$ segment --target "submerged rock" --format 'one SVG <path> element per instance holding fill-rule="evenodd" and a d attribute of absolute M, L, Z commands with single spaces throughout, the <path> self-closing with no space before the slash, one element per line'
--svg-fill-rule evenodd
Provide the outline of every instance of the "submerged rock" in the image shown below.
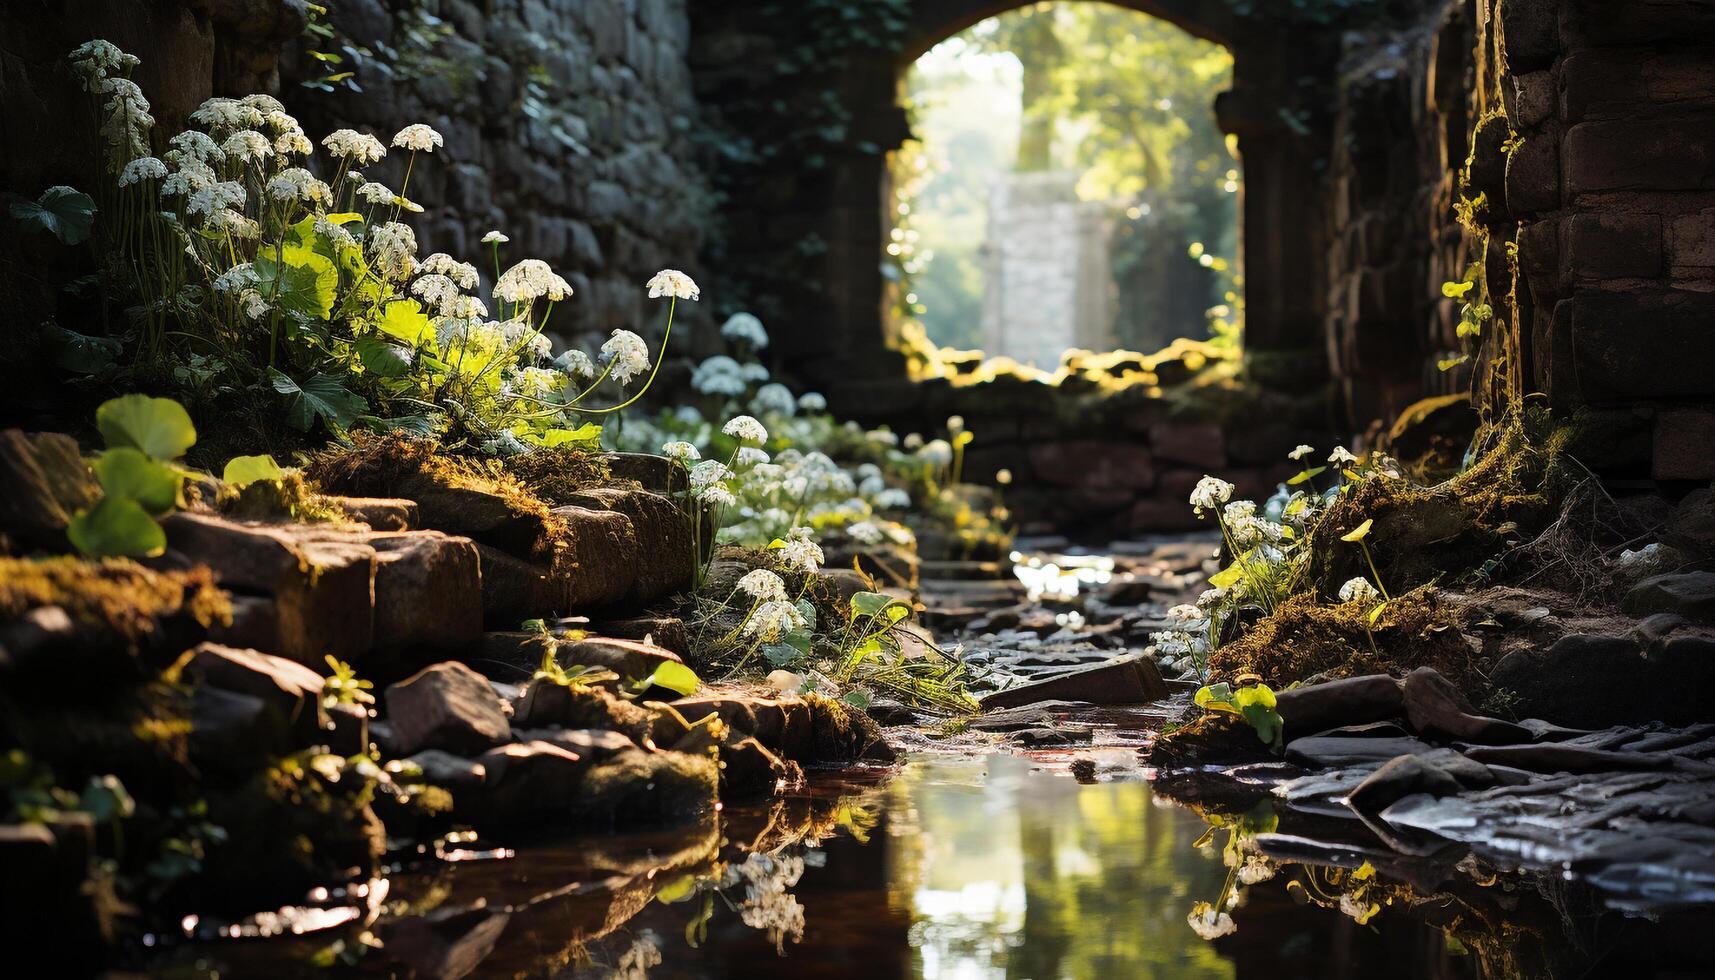
<path fill-rule="evenodd" d="M 459 800 L 461 814 L 484 827 L 546 826 L 599 828 L 651 826 L 683 820 L 713 805 L 718 797 L 718 770 L 709 758 L 665 751 L 653 753 L 631 746 L 601 758 L 587 758 L 562 746 L 539 740 L 500 746 L 477 759 L 488 775 L 482 792 Z"/>
<path fill-rule="evenodd" d="M 1496 784 L 1496 776 L 1487 766 L 1469 759 L 1452 749 L 1440 748 L 1419 754 L 1399 756 L 1384 764 L 1350 792 L 1347 799 L 1350 806 L 1362 813 L 1377 813 L 1403 797 L 1421 793 L 1437 797 L 1453 795 L 1469 790 L 1485 789 Z"/>

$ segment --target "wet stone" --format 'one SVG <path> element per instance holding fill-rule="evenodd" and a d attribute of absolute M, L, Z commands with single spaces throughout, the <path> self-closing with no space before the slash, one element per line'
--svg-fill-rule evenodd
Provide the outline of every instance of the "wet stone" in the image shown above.
<path fill-rule="evenodd" d="M 1654 613 L 1670 612 L 1703 622 L 1715 622 L 1715 573 L 1702 571 L 1658 575 L 1647 578 L 1629 590 L 1622 601 L 1623 610 L 1633 615 L 1646 615 Z"/>
<path fill-rule="evenodd" d="M 1137 653 L 1115 658 L 1103 665 L 1073 672 L 1058 677 L 1017 686 L 985 696 L 980 701 L 983 710 L 1016 707 L 1046 701 L 1077 701 L 1096 704 L 1140 704 L 1165 699 L 1170 693 L 1154 662 Z"/>

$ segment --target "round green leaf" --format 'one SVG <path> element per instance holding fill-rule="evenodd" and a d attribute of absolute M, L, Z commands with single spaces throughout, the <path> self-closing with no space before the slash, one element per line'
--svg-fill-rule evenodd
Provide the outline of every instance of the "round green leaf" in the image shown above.
<path fill-rule="evenodd" d="M 700 680 L 692 670 L 681 663 L 667 661 L 660 664 L 645 681 L 642 686 L 652 686 L 665 688 L 686 696 L 694 694 L 701 684 Z"/>
<path fill-rule="evenodd" d="M 107 449 L 97 460 L 94 467 L 99 481 L 107 497 L 136 501 L 149 514 L 163 514 L 178 506 L 182 477 L 177 468 L 151 458 L 139 450 L 128 447 Z"/>
<path fill-rule="evenodd" d="M 224 482 L 240 487 L 244 487 L 256 482 L 267 480 L 280 481 L 285 475 L 284 471 L 271 455 L 236 456 L 225 465 L 222 477 Z"/>
<path fill-rule="evenodd" d="M 196 442 L 196 431 L 186 410 L 173 400 L 142 395 L 127 395 L 106 401 L 97 411 L 97 424 L 109 447 L 132 447 L 158 460 L 173 460 L 184 454 Z"/>
<path fill-rule="evenodd" d="M 124 498 L 105 497 L 93 507 L 74 516 L 67 529 L 67 534 L 73 545 L 86 557 L 152 557 L 164 553 L 166 540 L 163 530 L 136 501 Z"/>

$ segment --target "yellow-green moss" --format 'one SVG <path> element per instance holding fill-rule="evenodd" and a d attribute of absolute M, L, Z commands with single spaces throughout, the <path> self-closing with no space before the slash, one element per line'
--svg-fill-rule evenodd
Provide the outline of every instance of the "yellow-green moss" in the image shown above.
<path fill-rule="evenodd" d="M 335 502 L 319 492 L 316 486 L 297 471 L 288 471 L 281 480 L 260 480 L 242 487 L 224 486 L 215 504 L 222 514 L 244 520 L 287 520 L 303 523 L 337 523 L 347 520 L 346 512 Z"/>
<path fill-rule="evenodd" d="M 1422 666 L 1434 667 L 1468 693 L 1478 697 L 1486 686 L 1474 662 L 1475 654 L 1462 636 L 1462 607 L 1449 602 L 1435 587 L 1424 586 L 1394 598 L 1366 632 L 1367 610 L 1356 603 L 1324 604 L 1313 594 L 1300 594 L 1290 598 L 1241 637 L 1215 650 L 1209 662 L 1215 679 L 1228 680 L 1252 672 L 1277 689 L 1318 675 L 1324 678 L 1356 676 L 1381 672 L 1400 674 Z"/>
<path fill-rule="evenodd" d="M 638 487 L 635 481 L 614 479 L 604 455 L 576 449 L 555 448 L 538 450 L 509 457 L 502 462 L 504 470 L 521 481 L 528 490 L 551 505 L 564 505 L 572 502 L 575 494 L 600 486 Z"/>
<path fill-rule="evenodd" d="M 78 626 L 103 633 L 134 646 L 153 637 L 164 619 L 186 616 L 203 628 L 230 623 L 231 611 L 227 595 L 215 586 L 213 576 L 205 567 L 182 572 L 151 570 L 127 559 L 86 560 L 70 557 L 31 559 L 0 557 L 0 621 L 11 619 L 31 609 L 54 605 L 63 609 Z"/>

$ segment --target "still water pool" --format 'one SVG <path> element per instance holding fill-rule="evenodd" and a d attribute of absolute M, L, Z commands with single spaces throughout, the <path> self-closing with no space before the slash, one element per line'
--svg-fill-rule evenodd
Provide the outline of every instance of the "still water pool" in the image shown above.
<path fill-rule="evenodd" d="M 1368 872 L 1265 864 L 1224 846 L 1273 818 L 1214 821 L 1156 798 L 1145 781 L 1082 783 L 1021 758 L 918 755 L 896 771 L 818 777 L 798 793 L 762 806 L 736 807 L 675 833 L 586 837 L 495 851 L 485 842 L 454 839 L 370 885 L 367 921 L 299 936 L 211 941 L 180 947 L 158 965 L 160 975 L 225 977 L 323 975 L 627 978 L 821 977 L 1048 978 L 1204 978 L 1565 976 L 1652 975 L 1651 961 L 1670 953 L 1673 935 L 1584 909 L 1587 921 L 1569 933 L 1560 931 L 1567 903 L 1489 875 L 1414 889 Z M 1197 902 L 1230 908 L 1231 931 L 1207 941 L 1186 920 Z"/>

